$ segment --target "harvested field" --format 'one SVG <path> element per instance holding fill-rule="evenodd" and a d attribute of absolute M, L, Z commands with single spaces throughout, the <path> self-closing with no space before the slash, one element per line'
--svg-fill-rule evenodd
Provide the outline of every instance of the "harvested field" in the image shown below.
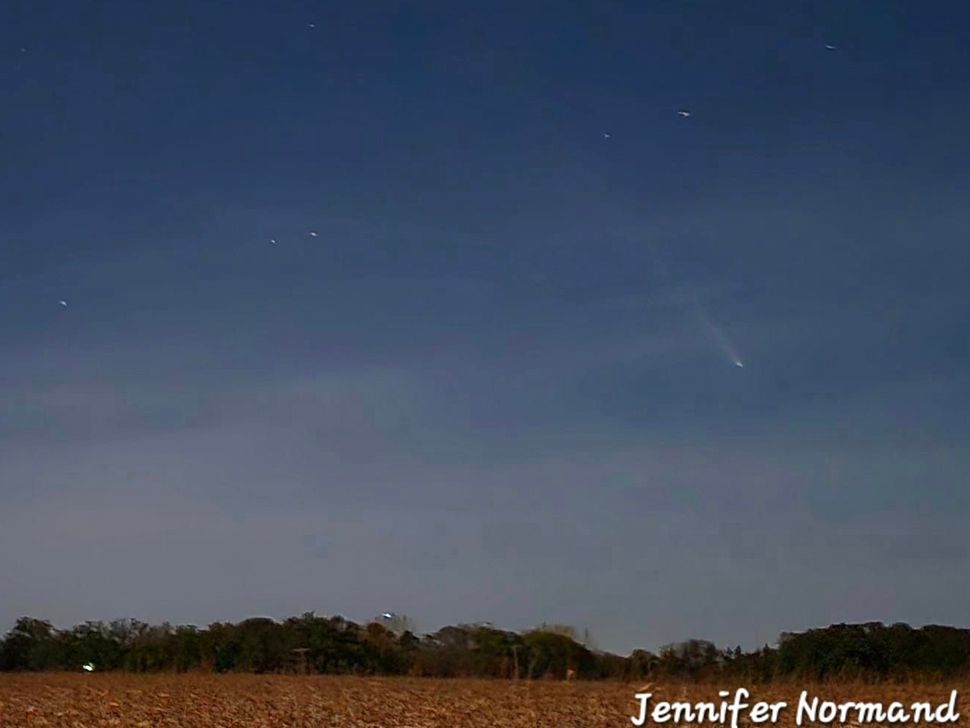
<path fill-rule="evenodd" d="M 523 682 L 310 676 L 212 675 L 42 674 L 0 674 L 0 726 L 41 726 L 83 728 L 98 726 L 215 726 L 257 728 L 264 726 L 324 726 L 410 728 L 477 726 L 539 727 L 600 726 L 630 726 L 638 705 L 633 695 L 645 686 L 598 682 Z M 876 686 L 831 684 L 820 686 L 759 686 L 751 688 L 754 700 L 787 701 L 789 705 L 776 726 L 793 726 L 799 690 L 807 689 L 824 699 L 839 701 L 862 700 L 945 701 L 956 685 L 896 685 Z M 658 700 L 717 700 L 717 686 L 664 685 L 648 687 Z M 733 691 L 738 685 L 721 686 Z"/>

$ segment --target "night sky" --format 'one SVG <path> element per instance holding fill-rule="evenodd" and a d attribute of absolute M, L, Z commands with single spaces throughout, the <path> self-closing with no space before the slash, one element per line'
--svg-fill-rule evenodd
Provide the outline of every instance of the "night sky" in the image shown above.
<path fill-rule="evenodd" d="M 788 630 L 852 620 L 967 624 L 970 613 L 970 339 L 970 6 L 963 2 L 305 2 L 7 1 L 0 15 L 0 631 L 25 614 L 60 624 L 119 617 L 194 623 L 315 611 L 364 620 L 386 609 L 411 615 L 420 630 L 483 619 L 516 630 L 548 621 L 587 627 L 599 647 L 622 651 L 693 637 L 754 648 Z"/>

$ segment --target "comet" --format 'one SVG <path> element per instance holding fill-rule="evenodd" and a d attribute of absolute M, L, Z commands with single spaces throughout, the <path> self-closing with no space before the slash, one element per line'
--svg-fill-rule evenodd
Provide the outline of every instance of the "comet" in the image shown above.
<path fill-rule="evenodd" d="M 695 315 L 700 323 L 729 362 L 735 367 L 743 369 L 744 364 L 734 345 L 720 325 L 716 324 L 699 298 L 695 295 L 692 296 Z"/>
<path fill-rule="evenodd" d="M 705 332 L 715 346 L 723 355 L 726 361 L 735 367 L 741 369 L 746 367 L 737 349 L 726 332 L 712 317 L 695 289 L 687 284 L 679 286 L 685 297 L 684 303 L 699 327 Z M 655 259 L 658 272 L 666 279 L 671 281 L 672 277 L 666 265 L 660 256 Z"/>

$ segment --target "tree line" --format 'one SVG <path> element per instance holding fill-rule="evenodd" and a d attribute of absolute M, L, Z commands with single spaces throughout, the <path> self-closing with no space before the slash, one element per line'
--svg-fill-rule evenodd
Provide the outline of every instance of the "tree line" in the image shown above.
<path fill-rule="evenodd" d="M 87 622 L 67 630 L 56 629 L 49 621 L 22 617 L 0 642 L 0 671 L 80 670 L 148 672 L 175 671 L 397 675 L 518 679 L 564 678 L 632 680 L 667 678 L 695 680 L 736 680 L 755 683 L 781 679 L 877 679 L 943 678 L 970 674 L 970 630 L 939 626 L 913 628 L 904 624 L 845 624 L 781 635 L 776 646 L 745 652 L 739 648 L 721 649 L 706 640 L 691 640 L 667 646 L 655 653 L 638 649 L 626 657 L 590 648 L 571 628 L 545 625 L 522 633 L 502 630 L 488 624 L 448 626 L 428 635 L 415 635 L 406 620 L 390 617 L 360 624 L 338 617 L 321 617 L 311 612 L 281 621 L 258 617 L 237 623 L 213 623 L 206 628 L 149 624 L 129 619 L 107 622 Z"/>

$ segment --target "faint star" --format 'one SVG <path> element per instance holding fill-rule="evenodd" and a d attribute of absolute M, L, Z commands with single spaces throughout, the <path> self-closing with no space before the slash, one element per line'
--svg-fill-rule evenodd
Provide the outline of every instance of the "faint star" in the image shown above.
<path fill-rule="evenodd" d="M 831 44 L 826 44 L 825 47 L 828 50 L 836 50 L 836 46 Z"/>
<path fill-rule="evenodd" d="M 691 116 L 691 112 L 686 110 L 680 110 L 676 113 L 683 118 L 687 118 Z"/>
<path fill-rule="evenodd" d="M 317 28 L 316 27 L 316 24 L 314 23 L 308 23 L 308 28 L 313 29 Z"/>
<path fill-rule="evenodd" d="M 316 238 L 317 236 L 318 238 L 318 233 L 315 231 L 310 231 L 309 233 L 310 237 Z"/>
<path fill-rule="evenodd" d="M 277 242 L 278 241 L 274 238 L 269 240 L 270 244 L 271 244 L 275 245 Z"/>
<path fill-rule="evenodd" d="M 61 300 L 58 302 L 61 307 L 65 307 L 65 309 L 68 305 L 68 302 L 65 300 Z"/>
<path fill-rule="evenodd" d="M 608 133 L 603 132 L 601 136 L 605 139 L 610 139 L 611 137 L 612 136 Z"/>

